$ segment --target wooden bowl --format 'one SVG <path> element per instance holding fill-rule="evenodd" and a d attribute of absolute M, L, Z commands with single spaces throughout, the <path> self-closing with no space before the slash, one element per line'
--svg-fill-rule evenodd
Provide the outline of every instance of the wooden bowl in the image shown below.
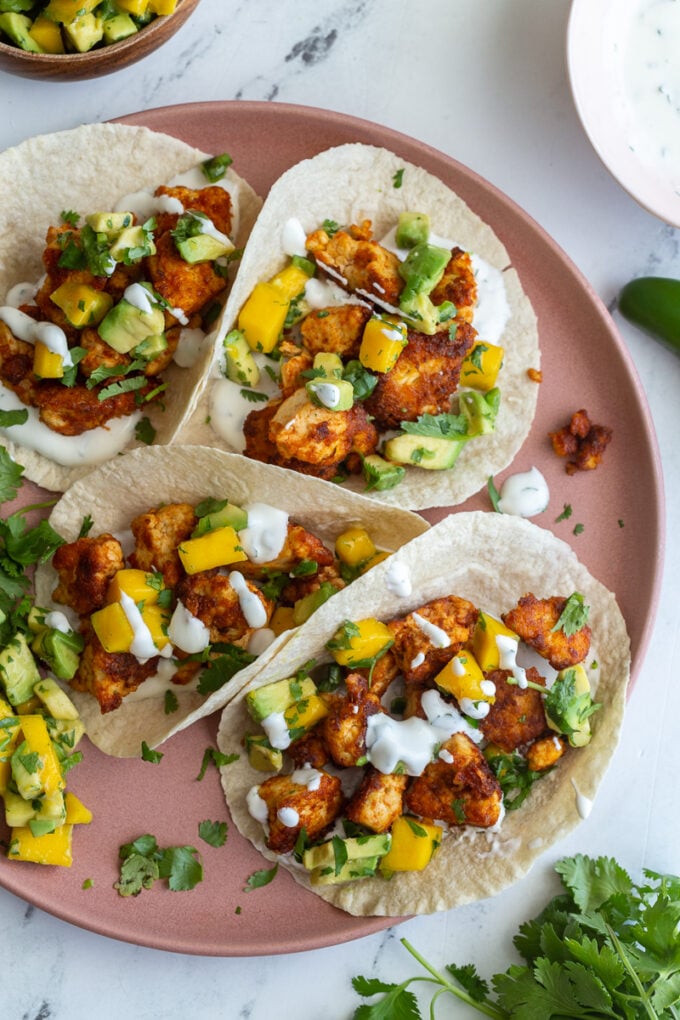
<path fill-rule="evenodd" d="M 41 80 L 67 81 L 88 79 L 105 75 L 119 70 L 142 59 L 161 46 L 175 34 L 195 10 L 201 0 L 179 0 L 174 14 L 158 17 L 136 34 L 118 42 L 85 53 L 43 54 L 30 53 L 9 44 L 0 43 L 0 70 L 19 76 Z"/>

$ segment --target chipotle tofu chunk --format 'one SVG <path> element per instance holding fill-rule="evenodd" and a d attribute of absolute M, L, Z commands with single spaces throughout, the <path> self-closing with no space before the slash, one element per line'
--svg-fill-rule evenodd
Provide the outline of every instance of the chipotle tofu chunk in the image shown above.
<path fill-rule="evenodd" d="M 480 723 L 480 728 L 486 739 L 500 747 L 504 752 L 509 752 L 532 741 L 545 732 L 547 724 L 543 703 L 543 694 L 530 687 L 523 689 L 506 681 L 512 676 L 510 671 L 499 669 L 487 674 L 486 679 L 494 683 L 496 688 L 495 700 L 490 706 L 489 713 Z M 544 681 L 536 669 L 532 667 L 526 671 L 528 680 L 543 685 Z"/>
<path fill-rule="evenodd" d="M 316 563 L 318 568 L 330 566 L 334 563 L 334 557 L 332 551 L 327 548 L 320 539 L 299 524 L 289 520 L 286 538 L 280 551 L 275 558 L 262 563 L 258 562 L 246 561 L 239 563 L 238 568 L 244 575 L 250 578 L 262 578 L 272 571 L 281 571 L 289 573 L 298 565 L 304 561 L 312 561 Z"/>
<path fill-rule="evenodd" d="M 387 625 L 394 638 L 393 652 L 406 683 L 431 680 L 471 637 L 479 615 L 478 609 L 471 602 L 453 595 L 429 601 L 426 605 L 402 618 L 391 621 Z"/>
<path fill-rule="evenodd" d="M 568 425 L 549 434 L 554 452 L 559 456 L 567 458 L 566 471 L 570 475 L 580 470 L 594 470 L 601 462 L 603 455 L 613 436 L 613 430 L 607 426 L 595 424 L 590 420 L 588 413 L 584 408 L 573 414 Z"/>
<path fill-rule="evenodd" d="M 346 679 L 346 695 L 334 694 L 330 700 L 330 711 L 321 724 L 321 731 L 333 762 L 340 767 L 351 767 L 366 754 L 366 732 L 369 717 L 382 711 L 379 697 L 370 690 L 368 679 L 357 673 L 350 673 Z"/>
<path fill-rule="evenodd" d="M 269 424 L 269 436 L 281 457 L 287 460 L 295 459 L 322 469 L 339 465 L 352 453 L 366 455 L 375 451 L 378 441 L 378 433 L 364 407 L 356 402 L 348 411 L 333 411 L 310 402 L 304 389 L 299 389 L 279 405 Z"/>
<path fill-rule="evenodd" d="M 422 414 L 435 414 L 451 411 L 451 399 L 458 386 L 462 361 L 472 347 L 477 334 L 472 326 L 462 323 L 458 328 L 454 339 L 450 339 L 448 330 L 428 336 L 409 329 L 407 344 L 390 372 L 378 374 L 378 382 L 373 392 L 363 404 L 380 429 L 396 429 L 402 421 L 414 421 Z"/>
<path fill-rule="evenodd" d="M 405 808 L 426 819 L 439 819 L 451 825 L 470 825 L 485 828 L 495 825 L 501 814 L 502 792 L 499 784 L 478 747 L 464 733 L 455 733 L 444 743 L 438 760 L 427 765 L 421 775 L 414 778 L 404 797 Z"/>
<path fill-rule="evenodd" d="M 434 305 L 438 306 L 447 301 L 452 302 L 456 309 L 456 320 L 471 323 L 477 299 L 477 283 L 472 266 L 471 254 L 458 247 L 454 247 L 451 252 L 451 257 L 445 269 L 442 277 L 430 294 L 430 298 Z"/>
<path fill-rule="evenodd" d="M 160 185 L 154 193 L 158 196 L 164 195 L 177 200 L 181 203 L 183 209 L 202 213 L 210 219 L 218 230 L 227 235 L 231 234 L 232 224 L 232 207 L 231 196 L 226 189 L 216 185 L 209 186 L 196 190 L 181 186 L 172 186 Z M 162 213 L 157 216 L 157 229 L 161 232 L 174 228 L 178 215 L 174 213 Z"/>
<path fill-rule="evenodd" d="M 402 814 L 404 793 L 410 778 L 404 774 L 385 774 L 369 766 L 365 771 L 359 787 L 349 800 L 345 812 L 346 817 L 352 822 L 366 827 L 377 833 L 387 832 L 397 817 Z"/>
<path fill-rule="evenodd" d="M 192 615 L 198 618 L 210 629 L 210 642 L 225 642 L 244 646 L 255 628 L 255 623 L 250 623 L 244 614 L 239 594 L 228 577 L 217 572 L 209 571 L 184 576 L 176 585 L 175 592 L 178 599 Z M 244 580 L 253 604 L 259 601 L 261 608 L 261 620 L 256 627 L 266 626 L 272 615 L 275 603 L 269 599 L 253 584 Z"/>
<path fill-rule="evenodd" d="M 173 589 L 184 573 L 177 550 L 178 544 L 189 538 L 198 521 L 192 505 L 187 503 L 173 503 L 137 516 L 131 523 L 131 528 L 135 541 L 135 548 L 129 558 L 133 567 L 151 572 L 158 571 L 162 573 L 165 585 Z"/>
<path fill-rule="evenodd" d="M 72 687 L 76 690 L 89 693 L 97 699 L 102 713 L 107 713 L 119 707 L 124 697 L 134 691 L 149 677 L 157 673 L 158 655 L 142 663 L 134 654 L 124 652 L 114 653 L 106 652 L 88 622 L 84 633 L 85 643 L 76 674 L 70 682 Z"/>
<path fill-rule="evenodd" d="M 526 758 L 530 770 L 538 772 L 545 771 L 555 765 L 559 758 L 563 756 L 568 746 L 567 739 L 554 733 L 552 736 L 543 736 L 530 745 L 526 752 Z"/>
<path fill-rule="evenodd" d="M 301 331 L 303 346 L 312 354 L 327 352 L 335 353 L 344 359 L 354 359 L 358 357 L 364 328 L 371 315 L 371 309 L 359 304 L 348 304 L 313 310 L 302 322 Z"/>
<path fill-rule="evenodd" d="M 125 564 L 121 544 L 113 535 L 106 533 L 96 537 L 83 537 L 59 547 L 53 557 L 52 564 L 58 575 L 59 580 L 52 597 L 54 601 L 69 606 L 80 615 L 88 615 L 104 606 L 107 600 L 107 593 L 111 579 Z"/>
<path fill-rule="evenodd" d="M 365 220 L 359 225 L 352 225 L 346 230 L 339 230 L 331 236 L 323 229 L 318 230 L 307 237 L 307 249 L 315 258 L 318 264 L 350 291 L 364 292 L 392 305 L 398 304 L 399 296 L 404 285 L 399 273 L 399 261 L 397 256 L 372 239 L 372 225 L 370 220 Z"/>
<path fill-rule="evenodd" d="M 577 664 L 585 659 L 590 648 L 591 630 L 587 623 L 570 635 L 557 625 L 567 603 L 567 598 L 559 596 L 537 599 L 533 594 L 529 593 L 521 597 L 517 606 L 509 612 L 502 615 L 503 622 L 525 642 L 532 647 L 556 669 L 561 670 Z"/>
<path fill-rule="evenodd" d="M 308 783 L 296 782 L 296 774 L 272 776 L 259 786 L 258 793 L 267 806 L 268 824 L 267 846 L 275 853 L 286 854 L 293 850 L 299 835 L 303 828 L 310 842 L 317 840 L 332 825 L 342 809 L 344 800 L 340 779 L 323 771 L 310 772 L 315 781 Z"/>
<path fill-rule="evenodd" d="M 287 752 L 296 768 L 307 766 L 319 769 L 328 764 L 330 757 L 320 726 L 316 726 L 289 744 Z"/>
<path fill-rule="evenodd" d="M 212 262 L 187 263 L 178 252 L 173 238 L 168 231 L 156 238 L 156 253 L 148 257 L 148 265 L 151 281 L 155 289 L 172 307 L 181 309 L 183 313 L 189 316 L 203 308 L 210 299 L 214 298 L 224 290 L 225 278 L 217 273 Z"/>

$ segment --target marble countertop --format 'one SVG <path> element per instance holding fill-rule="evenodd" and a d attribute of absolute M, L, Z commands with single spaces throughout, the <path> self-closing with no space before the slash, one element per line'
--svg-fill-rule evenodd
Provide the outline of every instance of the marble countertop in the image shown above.
<path fill-rule="evenodd" d="M 343 945 L 296 954 L 240 959 L 182 956 L 115 941 L 64 923 L 0 889 L 0 948 L 4 976 L 0 986 L 0 1015 L 8 1020 L 83 1020 L 95 1010 L 100 1020 L 132 1015 L 138 1020 L 293 1017 L 299 1020 L 351 1017 L 361 1001 L 350 987 L 353 974 L 368 974 L 395 982 L 418 969 L 398 941 L 405 936 L 437 967 L 474 960 L 486 977 L 514 962 L 511 939 L 521 921 L 536 913 L 558 886 L 551 866 L 562 856 L 576 852 L 614 856 L 637 878 L 643 867 L 680 874 L 680 815 L 676 783 L 668 778 L 680 773 L 680 686 L 677 682 L 680 530 L 679 358 L 624 323 L 613 308 L 622 283 L 638 275 L 680 276 L 680 233 L 644 212 L 605 171 L 584 135 L 571 100 L 564 61 L 569 0 L 421 0 L 282 0 L 278 3 L 206 0 L 167 46 L 141 63 L 108 77 L 80 83 L 47 84 L 0 74 L 0 149 L 30 136 L 165 105 L 208 100 L 258 100 L 315 106 L 371 120 L 408 134 L 456 158 L 501 189 L 529 213 L 570 256 L 611 311 L 644 387 L 657 432 L 666 487 L 667 541 L 664 576 L 653 635 L 630 704 L 622 739 L 589 818 L 539 860 L 527 878 L 496 898 L 449 912 L 420 918 Z M 438 1017 L 472 1016 L 466 1006 L 441 1001 Z M 5 180 L 0 183 L 1 202 L 11 201 Z"/>

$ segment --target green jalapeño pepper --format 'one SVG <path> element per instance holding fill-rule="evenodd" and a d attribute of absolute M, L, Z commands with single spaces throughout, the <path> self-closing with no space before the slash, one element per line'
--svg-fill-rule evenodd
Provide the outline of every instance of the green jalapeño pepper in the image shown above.
<path fill-rule="evenodd" d="M 633 280 L 623 287 L 618 298 L 618 306 L 621 313 L 626 319 L 656 339 L 660 340 L 680 355 L 680 280 L 658 277 L 642 277 Z"/>

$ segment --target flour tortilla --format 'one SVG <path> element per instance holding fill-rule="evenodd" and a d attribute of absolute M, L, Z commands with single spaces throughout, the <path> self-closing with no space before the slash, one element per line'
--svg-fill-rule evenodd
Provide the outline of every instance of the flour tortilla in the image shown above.
<path fill-rule="evenodd" d="M 390 880 L 370 878 L 342 885 L 311 887 L 305 870 L 280 857 L 281 864 L 292 872 L 297 882 L 350 914 L 392 916 L 437 912 L 493 895 L 524 876 L 538 856 L 579 823 L 573 780 L 583 795 L 593 799 L 615 750 L 621 727 L 630 666 L 629 637 L 614 596 L 591 576 L 567 544 L 524 519 L 482 512 L 453 514 L 397 552 L 392 558 L 407 567 L 413 586 L 411 595 L 398 599 L 385 584 L 390 561 L 383 562 L 345 594 L 332 601 L 332 613 L 297 634 L 223 712 L 217 741 L 222 752 L 242 752 L 241 739 L 254 729 L 244 702 L 247 691 L 292 674 L 309 659 L 328 660 L 325 643 L 345 619 L 355 620 L 371 616 L 387 620 L 404 615 L 436 597 L 455 593 L 496 616 L 510 609 L 528 591 L 540 598 L 577 591 L 585 595 L 599 667 L 591 672 L 591 684 L 597 682 L 595 698 L 603 706 L 591 719 L 593 738 L 584 749 L 570 749 L 554 771 L 537 782 L 522 807 L 507 814 L 498 833 L 492 834 L 470 828 L 450 833 L 424 872 L 396 873 Z M 270 860 L 278 859 L 265 846 L 262 826 L 248 814 L 246 792 L 266 777 L 251 768 L 243 752 L 238 761 L 221 769 L 222 782 L 232 819 L 242 833 Z"/>
<path fill-rule="evenodd" d="M 271 188 L 252 233 L 218 331 L 212 377 L 219 376 L 219 360 L 224 336 L 235 326 L 240 309 L 258 281 L 269 279 L 287 262 L 282 249 L 282 230 L 288 219 L 299 218 L 306 233 L 318 228 L 326 218 L 345 225 L 371 218 L 375 238 L 382 237 L 396 224 L 400 211 L 415 210 L 429 214 L 433 233 L 459 244 L 502 272 L 511 315 L 503 335 L 504 361 L 498 381 L 502 396 L 495 432 L 467 443 L 452 470 L 434 471 L 409 466 L 403 481 L 393 489 L 382 492 L 370 491 L 365 494 L 386 504 L 414 509 L 460 504 L 486 484 L 488 478 L 510 465 L 530 430 L 536 407 L 538 387 L 526 373 L 541 366 L 536 317 L 506 250 L 494 231 L 439 179 L 386 150 L 353 142 L 328 150 L 289 169 Z M 210 401 L 211 380 L 207 375 L 195 415 L 180 429 L 179 440 L 230 448 L 207 424 Z M 354 475 L 343 487 L 364 493 L 364 479 Z M 393 187 L 394 175 L 403 169 L 400 188 Z"/>
<path fill-rule="evenodd" d="M 134 516 L 167 502 L 187 502 L 195 504 L 208 497 L 226 498 L 239 505 L 263 501 L 284 511 L 332 548 L 335 538 L 352 523 L 360 522 L 365 525 L 378 548 L 392 551 L 428 529 L 427 523 L 416 514 L 398 510 L 386 510 L 368 499 L 341 491 L 332 492 L 319 480 L 299 477 L 275 467 L 248 462 L 235 455 L 207 448 L 175 446 L 140 448 L 107 463 L 74 484 L 55 506 L 49 519 L 52 526 L 67 542 L 77 540 L 85 513 L 93 518 L 92 536 L 107 532 L 119 535 L 127 530 Z M 284 632 L 256 661 L 240 672 L 221 689 L 207 697 L 175 687 L 180 709 L 171 715 L 165 715 L 163 696 L 130 701 L 126 698 L 118 709 L 103 715 L 93 695 L 67 689 L 78 708 L 90 740 L 108 754 L 124 757 L 140 755 L 142 739 L 153 747 L 196 720 L 222 708 L 241 686 L 255 677 L 274 654 L 288 642 L 294 631 Z M 58 578 L 51 564 L 40 565 L 36 575 L 36 604 L 64 610 L 50 599 Z M 326 616 L 333 598 L 316 612 Z"/>
<path fill-rule="evenodd" d="M 207 158 L 207 154 L 175 138 L 141 127 L 107 123 L 86 125 L 70 130 L 38 136 L 0 153 L 0 304 L 11 287 L 20 282 L 36 282 L 45 271 L 41 260 L 48 226 L 58 224 L 63 210 L 73 210 L 82 215 L 111 208 L 123 196 L 148 187 L 155 188 Z M 173 363 L 162 375 L 168 385 L 165 412 L 149 407 L 149 415 L 157 430 L 156 443 L 168 444 L 191 411 L 192 402 L 212 358 L 212 340 L 206 340 L 205 353 L 191 368 L 181 368 Z M 0 435 L 0 442 L 25 468 L 25 476 L 48 489 L 63 491 L 73 482 L 87 473 L 93 466 L 65 467 Z M 261 199 L 231 167 L 226 175 L 234 211 L 233 240 L 237 248 L 244 245 L 261 205 Z"/>

